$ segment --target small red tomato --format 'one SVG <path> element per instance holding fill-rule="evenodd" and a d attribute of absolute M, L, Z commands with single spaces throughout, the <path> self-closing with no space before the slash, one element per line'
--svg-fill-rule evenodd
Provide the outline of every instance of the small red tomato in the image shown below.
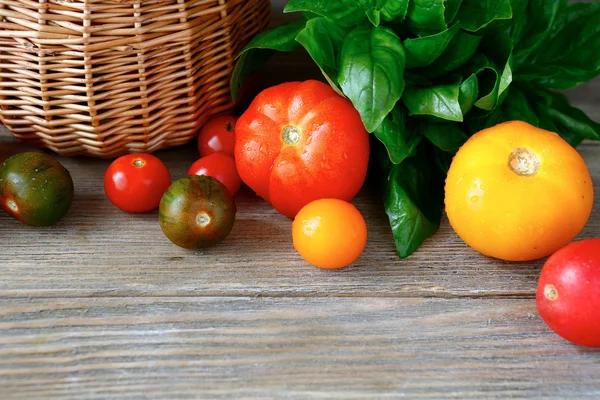
<path fill-rule="evenodd" d="M 217 152 L 199 159 L 189 168 L 188 175 L 203 175 L 210 176 L 216 179 L 226 186 L 231 196 L 234 196 L 241 187 L 241 179 L 238 173 L 234 159 L 225 153 Z"/>
<path fill-rule="evenodd" d="M 571 243 L 554 254 L 544 264 L 538 284 L 536 300 L 538 311 L 542 318 L 551 329 L 566 340 L 579 345 L 593 347 L 600 347 L 600 237 Z"/>
<path fill-rule="evenodd" d="M 235 125 L 238 117 L 222 115 L 223 116 L 216 116 L 211 119 L 202 127 L 198 137 L 198 148 L 200 156 L 203 157 L 216 152 L 222 152 L 234 157 L 235 135 Z"/>
<path fill-rule="evenodd" d="M 151 154 L 130 154 L 118 158 L 109 165 L 104 177 L 104 189 L 107 197 L 115 206 L 124 211 L 134 213 L 146 212 L 158 208 L 163 195 L 172 182 L 169 170 L 161 160 Z"/>

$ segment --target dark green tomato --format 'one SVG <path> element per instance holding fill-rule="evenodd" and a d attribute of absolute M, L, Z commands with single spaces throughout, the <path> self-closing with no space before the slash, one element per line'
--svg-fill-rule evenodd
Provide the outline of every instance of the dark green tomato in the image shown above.
<path fill-rule="evenodd" d="M 159 222 L 162 229 L 167 238 L 180 247 L 191 249 L 200 249 L 214 246 L 224 240 L 229 234 L 233 227 L 237 210 L 235 202 L 224 185 L 214 178 L 207 176 L 187 176 L 174 182 L 164 194 L 159 207 Z"/>
<path fill-rule="evenodd" d="M 23 152 L 15 155 L 6 160 L 0 167 L 0 202 L 3 209 L 8 213 L 27 225 L 42 226 L 48 226 L 56 223 L 65 216 L 69 209 L 74 196 L 74 187 L 70 173 L 56 160 L 50 156 L 43 153 L 31 152 Z"/>

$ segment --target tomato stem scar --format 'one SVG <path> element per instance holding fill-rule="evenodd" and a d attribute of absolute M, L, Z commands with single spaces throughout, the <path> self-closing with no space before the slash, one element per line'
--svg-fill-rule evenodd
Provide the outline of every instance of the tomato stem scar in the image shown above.
<path fill-rule="evenodd" d="M 9 198 L 6 202 L 6 205 L 12 212 L 17 213 L 19 212 L 19 208 L 17 204 L 14 200 L 10 199 Z"/>
<path fill-rule="evenodd" d="M 509 168 L 515 173 L 520 176 L 528 177 L 535 176 L 539 172 L 540 168 L 540 162 L 538 157 L 532 150 L 525 148 L 515 148 L 510 155 L 508 161 Z"/>
<path fill-rule="evenodd" d="M 139 168 L 145 165 L 145 161 L 141 159 L 135 159 L 133 162 L 133 166 Z"/>
<path fill-rule="evenodd" d="M 291 145 L 297 144 L 300 140 L 301 134 L 299 129 L 293 126 L 289 125 L 286 125 L 282 130 L 282 139 L 286 144 Z"/>
<path fill-rule="evenodd" d="M 201 227 L 203 228 L 207 226 L 211 223 L 211 217 L 204 211 L 202 211 L 196 215 L 196 224 Z"/>
<path fill-rule="evenodd" d="M 550 284 L 546 284 L 544 288 L 544 295 L 548 300 L 553 301 L 557 299 L 558 299 L 558 292 L 554 285 Z"/>

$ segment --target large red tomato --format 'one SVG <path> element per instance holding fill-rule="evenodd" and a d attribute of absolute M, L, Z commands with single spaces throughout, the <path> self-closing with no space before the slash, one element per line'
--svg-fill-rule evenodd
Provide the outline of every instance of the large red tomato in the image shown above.
<path fill-rule="evenodd" d="M 247 185 L 284 215 L 293 218 L 304 205 L 322 198 L 335 198 L 348 201 L 352 200 L 364 183 L 369 159 L 369 137 L 359 116 L 350 101 L 337 94 L 332 88 L 322 82 L 311 80 L 304 82 L 291 82 L 268 88 L 258 95 L 247 110 L 239 119 L 236 125 L 235 159 L 240 176 Z"/>

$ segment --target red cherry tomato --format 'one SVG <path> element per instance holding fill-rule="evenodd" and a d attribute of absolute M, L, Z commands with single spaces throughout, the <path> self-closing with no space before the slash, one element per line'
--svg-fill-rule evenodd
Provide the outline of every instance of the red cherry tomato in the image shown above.
<path fill-rule="evenodd" d="M 203 157 L 216 152 L 222 152 L 234 157 L 235 135 L 235 125 L 237 121 L 237 117 L 223 115 L 225 116 L 216 116 L 209 120 L 201 129 L 198 139 L 198 148 L 200 156 Z"/>
<path fill-rule="evenodd" d="M 121 210 L 133 213 L 146 212 L 158 208 L 163 195 L 171 183 L 171 177 L 168 168 L 159 158 L 149 154 L 130 154 L 118 158 L 109 165 L 104 177 L 104 187 L 105 193 L 109 200 Z"/>
<path fill-rule="evenodd" d="M 538 285 L 536 299 L 537 306 L 540 316 L 552 330 L 565 339 L 578 345 L 594 347 L 600 347 L 600 237 L 571 243 L 554 254 L 547 260 L 542 270 Z"/>
<path fill-rule="evenodd" d="M 199 159 L 189 168 L 188 175 L 203 175 L 210 176 L 216 179 L 226 186 L 231 196 L 234 196 L 240 188 L 241 184 L 241 179 L 238 173 L 234 159 L 225 153 L 217 152 Z"/>

